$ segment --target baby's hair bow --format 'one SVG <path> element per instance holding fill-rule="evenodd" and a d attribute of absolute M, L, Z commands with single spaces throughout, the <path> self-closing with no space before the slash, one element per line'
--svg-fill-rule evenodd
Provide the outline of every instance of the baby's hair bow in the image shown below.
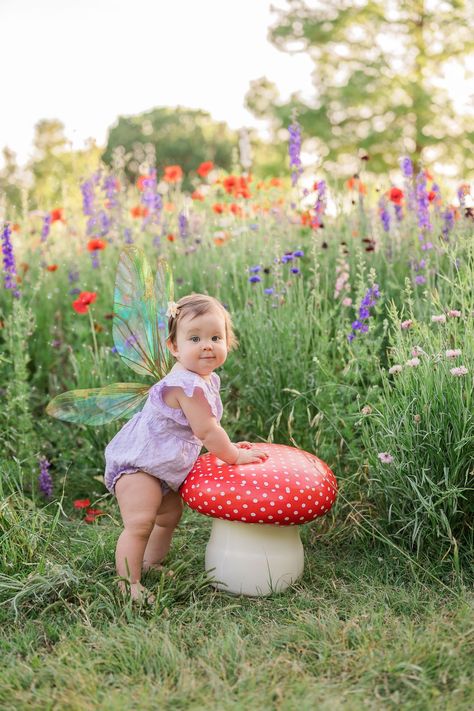
<path fill-rule="evenodd" d="M 175 319 L 178 314 L 179 310 L 177 303 L 173 301 L 169 301 L 168 304 L 168 308 L 166 314 L 167 317 L 171 317 Z"/>

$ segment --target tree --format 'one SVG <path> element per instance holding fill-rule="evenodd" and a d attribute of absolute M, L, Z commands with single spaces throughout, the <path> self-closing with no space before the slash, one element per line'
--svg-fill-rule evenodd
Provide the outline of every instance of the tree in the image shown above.
<path fill-rule="evenodd" d="M 19 215 L 21 211 L 21 179 L 19 167 L 16 161 L 16 154 L 6 146 L 2 150 L 4 162 L 4 166 L 0 171 L 0 195 L 4 197 L 6 202 L 7 214 Z"/>
<path fill-rule="evenodd" d="M 201 110 L 193 110 L 180 107 L 175 108 L 163 107 L 135 116 L 119 117 L 115 126 L 110 129 L 106 148 L 101 159 L 111 167 L 118 159 L 128 178 L 134 181 L 146 164 L 155 163 L 158 169 L 163 169 L 167 165 L 179 164 L 186 175 L 183 187 L 188 189 L 192 187 L 187 174 L 194 170 L 203 162 L 210 160 L 223 169 L 230 170 L 232 166 L 232 153 L 238 146 L 238 135 L 231 131 L 225 123 L 213 121 L 209 114 Z"/>
<path fill-rule="evenodd" d="M 314 63 L 313 81 L 315 89 L 314 101 L 308 106 L 297 93 L 286 102 L 282 102 L 274 85 L 265 78 L 253 82 L 246 98 L 247 106 L 259 117 L 271 117 L 275 130 L 290 123 L 292 110 L 296 109 L 305 135 L 316 139 L 316 150 L 323 156 L 327 170 L 339 172 L 342 165 L 362 151 L 370 156 L 370 169 L 382 173 L 395 166 L 401 154 L 411 154 L 417 161 L 454 163 L 466 173 L 474 168 L 472 116 L 458 116 L 447 91 L 440 83 L 446 63 L 452 61 L 462 63 L 474 50 L 471 28 L 474 21 L 474 8 L 464 0 L 344 0 L 312 2 L 312 8 L 302 0 L 287 0 L 288 8 L 279 10 L 278 22 L 270 29 L 270 39 L 277 48 L 290 53 L 307 52 Z"/>

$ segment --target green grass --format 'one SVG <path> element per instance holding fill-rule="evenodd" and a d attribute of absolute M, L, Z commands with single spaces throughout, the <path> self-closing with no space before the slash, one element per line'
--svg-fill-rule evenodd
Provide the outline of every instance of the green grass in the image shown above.
<path fill-rule="evenodd" d="M 211 522 L 188 509 L 174 539 L 168 565 L 175 575 L 149 574 L 145 580 L 158 598 L 153 608 L 134 608 L 120 601 L 115 592 L 113 561 L 114 542 L 120 530 L 115 504 L 110 504 L 110 518 L 92 526 L 69 520 L 65 523 L 46 517 L 37 536 L 45 542 L 46 554 L 11 572 L 5 556 L 0 579 L 0 653 L 3 661 L 0 676 L 0 708 L 5 709 L 164 709 L 365 709 L 471 709 L 474 703 L 474 688 L 471 677 L 474 646 L 473 597 L 466 580 L 449 576 L 441 580 L 429 560 L 416 560 L 386 544 L 359 539 L 356 526 L 349 537 L 347 527 L 325 531 L 319 525 L 303 527 L 306 558 L 304 577 L 287 592 L 267 598 L 251 599 L 218 593 L 206 582 L 203 557 Z M 6 535 L 2 541 L 7 550 L 12 536 Z M 24 528 L 27 518 L 15 528 Z"/>

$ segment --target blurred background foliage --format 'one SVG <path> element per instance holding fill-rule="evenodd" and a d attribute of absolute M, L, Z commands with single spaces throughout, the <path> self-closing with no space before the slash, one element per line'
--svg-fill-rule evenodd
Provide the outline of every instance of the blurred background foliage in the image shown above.
<path fill-rule="evenodd" d="M 346 176 L 357 171 L 361 154 L 371 157 L 366 169 L 378 176 L 393 168 L 401 155 L 412 155 L 417 170 L 419 163 L 467 180 L 474 169 L 472 97 L 462 96 L 467 111 L 460 113 L 447 89 L 447 68 L 454 63 L 464 67 L 466 80 L 474 50 L 471 28 L 474 23 L 474 3 L 461 0 L 337 0 L 331 2 L 287 0 L 286 7 L 273 8 L 277 19 L 269 31 L 269 40 L 284 53 L 308 53 L 314 65 L 313 80 L 314 94 L 310 102 L 296 93 L 282 100 L 276 85 L 264 76 L 252 81 L 245 99 L 247 108 L 259 119 L 266 121 L 268 132 L 264 139 L 253 129 L 247 130 L 252 150 L 252 172 L 258 180 L 280 175 L 287 158 L 288 126 L 295 111 L 303 132 L 303 149 L 313 157 L 316 169 L 334 177 Z M 239 132 L 214 119 L 205 110 L 161 106 L 132 116 L 120 116 L 109 130 L 105 146 L 97 146 L 92 138 L 83 150 L 73 150 L 59 119 L 45 119 L 36 124 L 32 157 L 27 166 L 19 167 L 13 150 L 3 148 L 3 167 L 0 171 L 0 198 L 21 217 L 27 203 L 30 209 L 52 207 L 67 202 L 79 179 L 92 172 L 100 159 L 133 183 L 143 166 L 153 164 L 159 169 L 179 163 L 185 173 L 184 190 L 192 190 L 196 166 L 208 160 L 228 172 L 238 165 Z"/>

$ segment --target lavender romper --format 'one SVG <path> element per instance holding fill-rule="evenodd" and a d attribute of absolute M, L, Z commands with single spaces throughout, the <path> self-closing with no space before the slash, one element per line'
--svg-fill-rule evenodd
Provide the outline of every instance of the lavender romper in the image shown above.
<path fill-rule="evenodd" d="M 191 397 L 196 388 L 202 389 L 213 414 L 219 423 L 222 416 L 223 408 L 219 392 L 220 386 L 220 378 L 216 373 L 212 373 L 208 382 L 194 372 L 184 369 L 173 369 L 160 381 L 151 387 L 143 409 L 132 417 L 118 432 L 105 449 L 105 485 L 112 494 L 116 483 L 122 474 L 144 471 L 158 478 L 161 482 L 164 496 L 170 489 L 176 492 L 192 468 L 201 451 L 202 443 L 194 434 L 181 408 L 172 408 L 163 401 L 163 391 L 168 386 L 180 386 L 187 396 Z"/>

